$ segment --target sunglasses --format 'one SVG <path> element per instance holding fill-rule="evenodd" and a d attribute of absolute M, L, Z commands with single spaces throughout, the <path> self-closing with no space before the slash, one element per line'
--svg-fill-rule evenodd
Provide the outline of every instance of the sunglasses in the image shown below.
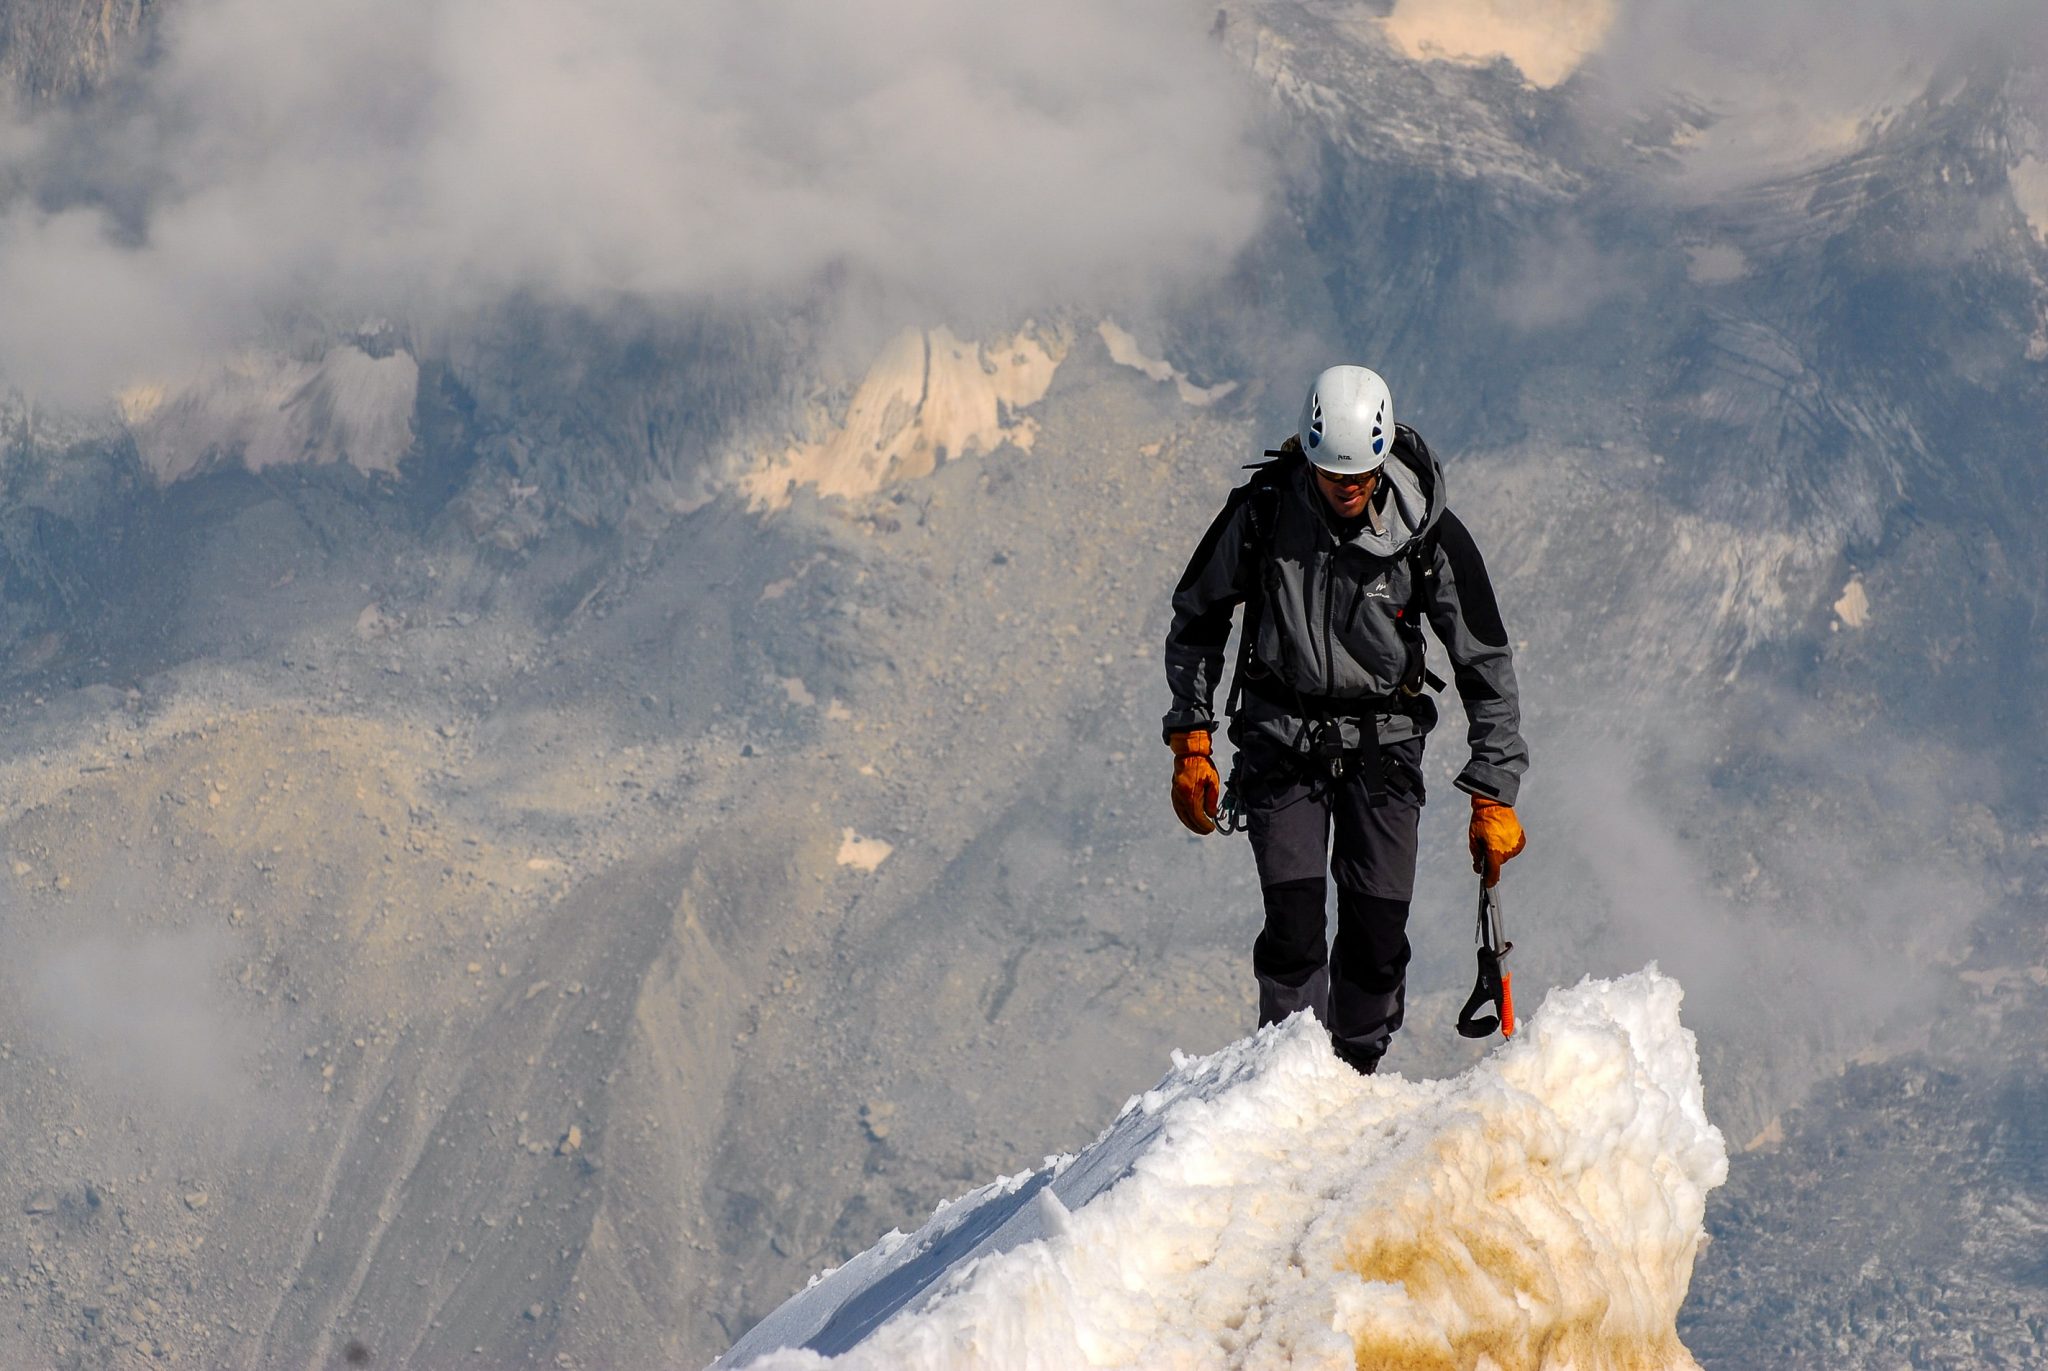
<path fill-rule="evenodd" d="M 1364 485 L 1376 481 L 1379 474 L 1377 470 L 1352 474 L 1335 473 L 1317 466 L 1317 475 L 1325 482 L 1333 486 Z"/>

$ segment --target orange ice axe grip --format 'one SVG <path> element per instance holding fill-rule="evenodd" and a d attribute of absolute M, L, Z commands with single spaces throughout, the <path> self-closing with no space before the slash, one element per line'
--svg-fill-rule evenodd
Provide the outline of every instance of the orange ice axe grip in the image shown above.
<path fill-rule="evenodd" d="M 1498 886 L 1488 888 L 1482 884 L 1477 912 L 1478 974 L 1474 989 L 1458 1016 L 1458 1033 L 1469 1038 L 1484 1038 L 1498 1029 L 1504 1037 L 1512 1037 L 1515 1027 L 1510 974 L 1504 970 L 1503 961 L 1514 946 L 1503 937 L 1501 908 Z M 1479 1011 L 1489 1005 L 1497 1006 L 1497 1013 L 1482 1015 Z"/>

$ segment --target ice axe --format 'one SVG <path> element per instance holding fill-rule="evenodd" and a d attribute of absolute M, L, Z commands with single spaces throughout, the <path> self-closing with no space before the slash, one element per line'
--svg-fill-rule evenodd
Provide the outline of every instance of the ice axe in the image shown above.
<path fill-rule="evenodd" d="M 1461 1035 L 1470 1038 L 1485 1038 L 1498 1028 L 1504 1038 L 1512 1038 L 1515 1027 L 1510 973 L 1504 970 L 1502 963 L 1514 945 L 1503 938 L 1501 905 L 1498 886 L 1488 887 L 1482 884 L 1477 911 L 1478 974 L 1474 990 L 1458 1016 L 1457 1029 Z M 1481 1016 L 1476 1012 L 1491 1003 L 1497 1005 L 1498 1013 Z"/>

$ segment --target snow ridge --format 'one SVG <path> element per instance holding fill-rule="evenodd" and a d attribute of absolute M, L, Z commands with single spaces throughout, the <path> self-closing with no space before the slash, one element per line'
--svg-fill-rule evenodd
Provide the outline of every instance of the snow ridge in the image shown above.
<path fill-rule="evenodd" d="M 1155 1089 L 1133 1099 L 1090 1148 L 945 1204 L 916 1235 L 890 1237 L 789 1300 L 715 1364 L 769 1371 L 833 1368 L 1350 1368 L 1693 1367 L 1674 1327 L 1702 1239 L 1705 1194 L 1726 1179 L 1726 1146 L 1703 1110 L 1695 1040 L 1679 1023 L 1680 986 L 1654 969 L 1552 992 L 1516 1039 L 1449 1082 L 1358 1077 L 1336 1060 L 1316 1026 L 1301 1017 L 1199 1059 L 1181 1059 Z"/>

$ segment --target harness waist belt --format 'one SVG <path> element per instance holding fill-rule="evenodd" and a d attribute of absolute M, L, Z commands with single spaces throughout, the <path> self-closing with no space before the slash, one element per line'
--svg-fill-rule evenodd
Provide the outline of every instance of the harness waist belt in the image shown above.
<path fill-rule="evenodd" d="M 1392 694 L 1345 697 L 1294 692 L 1268 672 L 1248 674 L 1245 684 L 1246 691 L 1291 714 L 1302 714 L 1309 720 L 1360 718 L 1381 714 L 1406 715 L 1405 700 Z"/>

